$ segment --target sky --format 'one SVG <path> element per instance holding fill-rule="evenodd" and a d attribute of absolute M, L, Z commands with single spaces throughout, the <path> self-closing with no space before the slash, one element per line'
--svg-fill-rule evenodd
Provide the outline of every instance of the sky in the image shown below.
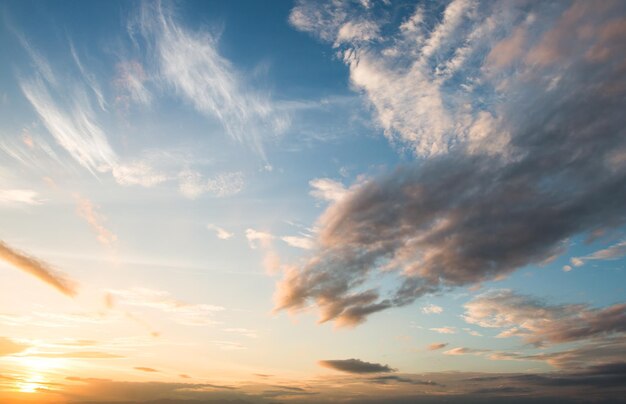
<path fill-rule="evenodd" d="M 187 403 L 431 403 L 618 402 L 626 396 L 626 5 L 621 1 L 354 1 L 34 1 L 0 0 L 0 324 L 0 403 L 158 402 Z"/>

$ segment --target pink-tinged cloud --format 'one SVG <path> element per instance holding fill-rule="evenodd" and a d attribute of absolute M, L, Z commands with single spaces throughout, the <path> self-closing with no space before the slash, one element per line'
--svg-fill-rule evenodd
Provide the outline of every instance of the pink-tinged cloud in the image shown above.
<path fill-rule="evenodd" d="M 98 241 L 106 245 L 110 245 L 117 240 L 117 236 L 106 228 L 103 223 L 105 219 L 97 210 L 97 208 L 90 200 L 79 195 L 75 195 L 75 199 L 77 204 L 77 212 L 92 228 L 96 234 Z"/>
<path fill-rule="evenodd" d="M 36 258 L 14 249 L 0 240 L 0 259 L 17 268 L 36 277 L 40 280 L 53 287 L 62 293 L 68 296 L 76 296 L 76 283 L 69 279 L 63 274 L 51 268 L 50 265 Z"/>
<path fill-rule="evenodd" d="M 447 343 L 434 343 L 429 345 L 428 345 L 427 349 L 430 351 L 438 350 L 443 348 L 447 346 L 449 344 Z"/>
<path fill-rule="evenodd" d="M 497 336 L 503 338 L 517 336 L 537 346 L 586 340 L 592 338 L 603 338 L 623 334 L 626 330 L 626 304 L 617 304 L 602 308 L 593 308 L 584 304 L 549 305 L 539 300 L 528 296 L 517 294 L 509 290 L 496 290 L 480 295 L 466 304 L 464 319 L 469 323 L 488 328 L 499 328 L 504 330 Z"/>

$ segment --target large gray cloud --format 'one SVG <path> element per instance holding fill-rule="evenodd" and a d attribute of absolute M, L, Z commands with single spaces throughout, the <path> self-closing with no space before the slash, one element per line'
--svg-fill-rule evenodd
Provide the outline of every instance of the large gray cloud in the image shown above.
<path fill-rule="evenodd" d="M 468 126 L 442 129 L 442 137 L 432 138 L 429 144 L 440 143 L 446 133 L 456 136 L 454 145 L 412 165 L 404 165 L 385 175 L 354 184 L 341 199 L 331 204 L 318 220 L 320 246 L 313 256 L 288 270 L 276 293 L 277 309 L 299 310 L 314 302 L 321 310 L 321 321 L 335 320 L 339 325 L 356 325 L 374 312 L 411 303 L 419 296 L 445 288 L 472 284 L 506 275 L 525 265 L 542 263 L 562 253 L 569 237 L 622 226 L 626 218 L 626 118 L 624 97 L 626 93 L 626 51 L 619 43 L 626 37 L 626 8 L 624 3 L 608 2 L 597 8 L 586 2 L 572 2 L 542 14 L 531 4 L 509 15 L 501 27 L 481 37 L 481 43 L 491 43 L 490 51 L 478 46 L 465 51 L 473 54 L 449 78 L 439 78 L 449 83 L 467 82 L 472 77 L 480 82 L 482 94 L 472 93 Z M 396 290 L 382 297 L 377 287 L 367 287 L 369 278 L 378 271 L 394 272 L 400 280 Z M 479 2 L 469 24 L 500 24 L 495 18 L 511 3 L 499 4 L 494 10 Z M 389 113 L 396 116 L 391 125 L 407 143 L 413 138 L 400 129 L 408 127 L 412 108 L 398 110 L 398 104 L 386 103 Z M 449 102 L 445 109 L 459 119 L 464 104 Z M 421 86 L 406 86 L 405 96 L 423 97 Z M 426 50 L 416 45 L 414 60 L 404 60 L 411 65 L 425 58 Z M 453 18 L 445 17 L 439 23 L 442 39 Z M 385 95 L 368 90 L 367 95 L 375 105 Z M 372 58 L 372 49 L 360 43 L 353 52 L 365 52 Z M 376 72 L 355 72 L 374 80 Z M 465 48 L 448 44 L 451 54 Z M 506 41 L 520 44 L 516 52 Z M 530 35 L 530 24 L 541 30 Z M 431 125 L 416 132 L 436 129 Z M 484 106 L 474 105 L 483 98 Z"/>

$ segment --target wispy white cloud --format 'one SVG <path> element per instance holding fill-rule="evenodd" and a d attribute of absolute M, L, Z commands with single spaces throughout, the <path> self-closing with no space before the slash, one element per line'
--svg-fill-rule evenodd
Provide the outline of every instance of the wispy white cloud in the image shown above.
<path fill-rule="evenodd" d="M 284 236 L 280 239 L 292 247 L 309 250 L 313 249 L 315 246 L 315 242 L 312 238 L 308 237 L 294 236 Z"/>
<path fill-rule="evenodd" d="M 219 306 L 204 304 L 193 304 L 184 302 L 174 298 L 169 292 L 145 288 L 134 288 L 122 290 L 108 290 L 111 297 L 111 307 L 118 305 L 148 308 L 159 310 L 172 314 L 174 321 L 186 325 L 198 326 L 215 324 L 217 322 L 213 318 L 216 313 L 225 309 Z"/>
<path fill-rule="evenodd" d="M 273 136 L 283 131 L 288 125 L 288 117 L 277 113 L 269 97 L 250 88 L 242 76 L 218 50 L 217 38 L 209 32 L 193 32 L 185 27 L 178 21 L 170 8 L 160 3 L 144 3 L 137 18 L 129 23 L 129 31 L 132 37 L 141 34 L 148 43 L 158 63 L 158 79 L 171 88 L 181 97 L 202 114 L 219 120 L 230 136 L 249 145 L 263 155 L 263 138 L 269 135 Z"/>
<path fill-rule="evenodd" d="M 439 306 L 433 304 L 429 304 L 423 307 L 422 307 L 421 311 L 425 314 L 439 314 L 443 312 L 443 308 Z"/>
<path fill-rule="evenodd" d="M 343 196 L 347 194 L 347 190 L 343 184 L 337 181 L 327 178 L 318 178 L 310 181 L 309 184 L 312 188 L 310 192 L 311 195 L 318 199 L 332 202 L 340 200 Z"/>
<path fill-rule="evenodd" d="M 217 346 L 222 350 L 228 350 L 226 351 L 235 350 L 243 350 L 248 348 L 244 345 L 238 342 L 219 340 L 214 340 L 209 342 Z"/>
<path fill-rule="evenodd" d="M 604 249 L 599 250 L 589 255 L 580 257 L 574 257 L 570 259 L 571 264 L 576 267 L 583 266 L 587 261 L 594 260 L 614 260 L 626 256 L 626 241 L 621 241 L 617 243 Z M 565 265 L 563 269 L 567 272 L 573 268 L 569 265 Z M 567 266 L 570 269 L 566 269 Z"/>
<path fill-rule="evenodd" d="M 194 199 L 205 193 L 208 193 L 216 197 L 225 197 L 239 193 L 244 188 L 244 177 L 242 172 L 229 172 L 217 174 L 211 177 L 206 178 L 199 172 L 191 170 L 186 170 L 179 173 L 179 190 L 184 196 L 190 199 Z"/>
<path fill-rule="evenodd" d="M 250 338 L 257 338 L 258 334 L 256 330 L 253 330 L 245 328 L 227 328 L 222 331 L 225 331 L 230 333 L 234 333 Z"/>
<path fill-rule="evenodd" d="M 479 355 L 489 351 L 490 350 L 480 349 L 475 349 L 463 347 L 458 347 L 443 352 L 443 354 L 448 355 L 458 356 L 461 355 L 466 355 L 470 354 Z"/>
<path fill-rule="evenodd" d="M 70 48 L 72 56 L 83 78 L 90 88 L 95 96 L 100 107 L 103 111 L 107 111 L 107 103 L 102 91 L 101 87 L 96 79 L 95 75 L 88 71 L 84 66 L 80 59 L 73 43 L 70 40 Z"/>
<path fill-rule="evenodd" d="M 116 69 L 117 73 L 114 82 L 118 94 L 116 98 L 116 103 L 121 104 L 124 108 L 128 108 L 131 103 L 136 103 L 144 106 L 149 105 L 152 101 L 153 96 L 146 86 L 146 81 L 148 81 L 148 77 L 141 63 L 135 60 L 124 62 L 117 63 Z"/>
<path fill-rule="evenodd" d="M 229 232 L 226 230 L 216 225 L 212 224 L 207 224 L 207 229 L 215 231 L 216 235 L 219 239 L 226 240 L 231 239 L 234 235 L 234 233 Z"/>
<path fill-rule="evenodd" d="M 446 327 L 430 328 L 431 332 L 432 331 L 442 334 L 454 334 L 457 332 L 455 327 L 445 326 Z"/>
<path fill-rule="evenodd" d="M 38 197 L 38 193 L 36 191 L 25 189 L 0 189 L 0 204 L 18 204 L 35 205 L 39 205 L 43 203 L 43 200 Z"/>
<path fill-rule="evenodd" d="M 246 237 L 248 241 L 250 248 L 255 249 L 261 247 L 268 248 L 271 244 L 272 241 L 275 237 L 270 233 L 249 228 L 246 231 Z"/>
<path fill-rule="evenodd" d="M 72 94 L 70 104 L 67 109 L 61 106 L 51 95 L 46 84 L 38 77 L 27 80 L 19 80 L 22 91 L 41 119 L 44 125 L 57 142 L 81 165 L 93 173 L 109 171 L 116 163 L 116 155 L 110 145 L 104 132 L 98 123 L 87 94 L 79 86 Z"/>
<path fill-rule="evenodd" d="M 137 160 L 127 163 L 121 163 L 113 167 L 112 174 L 116 181 L 121 185 L 129 186 L 132 185 L 139 185 L 145 187 L 151 187 L 170 179 L 165 173 L 161 172 L 144 160 Z"/>

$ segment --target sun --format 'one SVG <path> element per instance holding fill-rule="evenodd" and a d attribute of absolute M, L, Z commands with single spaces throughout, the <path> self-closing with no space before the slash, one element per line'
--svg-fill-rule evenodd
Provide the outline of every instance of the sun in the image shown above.
<path fill-rule="evenodd" d="M 45 388 L 51 382 L 46 376 L 50 371 L 64 367 L 64 360 L 57 358 L 43 358 L 26 356 L 19 358 L 19 366 L 23 369 L 25 376 L 15 383 L 17 390 L 23 393 L 35 393 L 41 389 Z"/>
<path fill-rule="evenodd" d="M 41 374 L 34 374 L 22 381 L 16 383 L 18 390 L 23 393 L 34 393 L 45 386 L 46 380 Z"/>

